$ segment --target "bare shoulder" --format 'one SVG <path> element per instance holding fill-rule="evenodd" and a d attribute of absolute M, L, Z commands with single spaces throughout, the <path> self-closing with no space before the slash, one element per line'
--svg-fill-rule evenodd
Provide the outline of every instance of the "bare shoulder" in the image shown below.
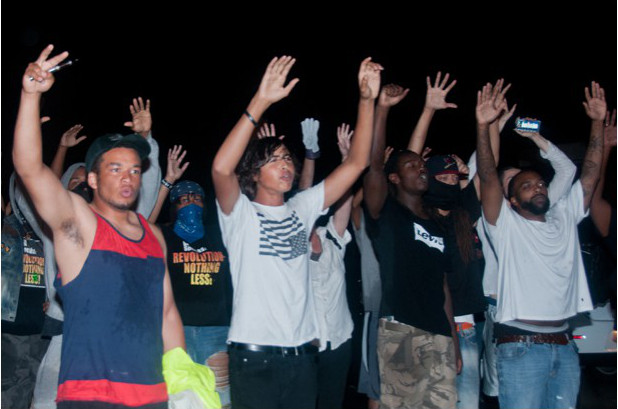
<path fill-rule="evenodd" d="M 161 246 L 164 250 L 165 252 L 166 247 L 165 240 L 162 232 L 160 227 L 144 218 L 148 224 L 149 227 L 159 242 Z"/>

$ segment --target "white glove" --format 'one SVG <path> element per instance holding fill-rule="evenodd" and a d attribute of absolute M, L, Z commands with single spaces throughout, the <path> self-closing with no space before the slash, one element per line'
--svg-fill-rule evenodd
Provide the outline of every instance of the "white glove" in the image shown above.
<path fill-rule="evenodd" d="M 303 136 L 303 143 L 306 149 L 315 153 L 319 152 L 318 137 L 319 121 L 315 119 L 311 118 L 305 118 L 301 123 L 302 132 Z"/>

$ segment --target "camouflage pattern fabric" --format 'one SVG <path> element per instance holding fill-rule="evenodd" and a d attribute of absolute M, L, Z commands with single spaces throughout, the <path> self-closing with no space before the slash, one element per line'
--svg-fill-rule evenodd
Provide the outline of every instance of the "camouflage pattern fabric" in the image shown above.
<path fill-rule="evenodd" d="M 378 334 L 378 354 L 381 384 L 381 409 L 410 408 L 455 408 L 457 400 L 455 355 L 452 338 L 441 335 L 437 335 L 402 323 L 381 319 Z"/>

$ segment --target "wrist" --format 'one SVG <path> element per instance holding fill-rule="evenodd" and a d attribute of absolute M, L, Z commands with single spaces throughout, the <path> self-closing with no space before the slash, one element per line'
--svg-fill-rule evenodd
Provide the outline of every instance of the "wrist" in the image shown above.
<path fill-rule="evenodd" d="M 314 151 L 310 149 L 306 149 L 305 154 L 305 158 L 313 160 L 319 158 L 320 156 L 320 150 Z"/>
<path fill-rule="evenodd" d="M 162 185 L 168 189 L 172 190 L 171 189 L 173 186 L 174 182 L 171 182 L 165 179 L 168 177 L 161 179 L 161 185 Z"/>

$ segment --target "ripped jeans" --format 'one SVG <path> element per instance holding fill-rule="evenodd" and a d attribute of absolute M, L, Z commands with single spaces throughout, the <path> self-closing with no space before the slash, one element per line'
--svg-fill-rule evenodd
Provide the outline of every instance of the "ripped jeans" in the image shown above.
<path fill-rule="evenodd" d="M 227 338 L 229 330 L 229 326 L 184 326 L 185 339 L 187 352 L 194 362 L 207 366 L 215 373 L 216 388 L 220 398 L 222 408 L 230 407 L 230 395 L 229 376 L 227 346 Z"/>

